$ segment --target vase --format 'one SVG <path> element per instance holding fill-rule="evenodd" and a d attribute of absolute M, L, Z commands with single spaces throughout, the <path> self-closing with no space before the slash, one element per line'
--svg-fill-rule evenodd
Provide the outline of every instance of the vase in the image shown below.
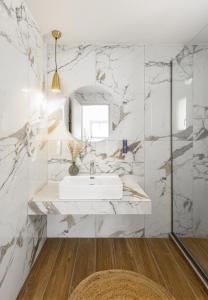
<path fill-rule="evenodd" d="M 79 170 L 78 166 L 77 166 L 75 161 L 72 161 L 72 164 L 69 168 L 69 173 L 71 176 L 75 176 L 78 175 L 79 171 Z"/>

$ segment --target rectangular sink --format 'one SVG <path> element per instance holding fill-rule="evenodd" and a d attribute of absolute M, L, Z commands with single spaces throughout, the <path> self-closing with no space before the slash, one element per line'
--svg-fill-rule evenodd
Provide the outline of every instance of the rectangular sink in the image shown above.
<path fill-rule="evenodd" d="M 80 176 L 66 176 L 59 184 L 59 199 L 72 200 L 106 200 L 121 199 L 123 195 L 123 185 L 121 180 L 118 175 L 95 175 L 93 180 L 89 175 L 82 175 Z"/>

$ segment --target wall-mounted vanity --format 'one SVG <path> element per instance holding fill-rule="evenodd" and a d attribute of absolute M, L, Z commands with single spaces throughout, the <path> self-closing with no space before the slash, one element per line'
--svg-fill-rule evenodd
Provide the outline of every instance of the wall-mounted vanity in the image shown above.
<path fill-rule="evenodd" d="M 100 188 L 95 184 L 94 196 L 90 198 L 86 195 L 86 189 L 89 193 L 90 182 L 88 183 L 83 182 L 83 178 L 91 178 L 87 175 L 80 175 L 77 177 L 77 194 L 72 185 L 74 196 L 74 200 L 72 196 L 66 197 L 60 197 L 59 188 L 60 183 L 51 182 L 46 185 L 32 198 L 28 204 L 28 211 L 29 215 L 83 215 L 96 215 L 101 214 L 116 215 L 147 214 L 151 214 L 151 201 L 148 196 L 139 185 L 137 182 L 131 181 L 128 177 L 124 177 L 122 185 L 123 188 L 122 195 L 117 191 L 115 185 L 113 188 L 109 183 L 103 186 L 103 198 L 98 189 L 96 192 L 96 188 Z M 108 181 L 117 178 L 111 175 L 97 175 L 94 180 L 101 178 L 105 181 L 105 176 Z M 114 197 L 110 198 L 109 192 L 110 188 Z M 105 193 L 105 189 L 107 189 L 107 193 Z"/>

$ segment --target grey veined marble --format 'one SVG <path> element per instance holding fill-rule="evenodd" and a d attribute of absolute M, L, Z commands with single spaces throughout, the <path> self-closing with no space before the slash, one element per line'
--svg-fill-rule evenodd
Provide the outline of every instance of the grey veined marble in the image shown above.
<path fill-rule="evenodd" d="M 60 68 L 59 70 L 64 86 L 63 92 L 67 97 L 84 86 L 97 86 L 109 92 L 120 111 L 116 120 L 113 132 L 107 140 L 96 143 L 87 143 L 77 162 L 82 173 L 89 173 L 89 163 L 92 158 L 96 161 L 96 173 L 117 173 L 121 178 L 134 176 L 136 180 L 147 193 L 152 200 L 152 215 L 147 217 L 139 216 L 131 221 L 131 217 L 127 215 L 122 217 L 128 224 L 132 224 L 128 234 L 142 231 L 148 236 L 166 236 L 170 231 L 170 124 L 170 62 L 179 51 L 180 47 L 161 47 L 130 45 L 107 45 L 99 46 L 86 44 L 75 47 L 60 45 L 58 51 Z M 71 159 L 66 146 L 66 141 L 57 141 L 53 139 L 53 132 L 49 137 L 48 168 L 49 181 L 61 181 L 68 173 L 68 167 Z M 50 83 L 54 64 L 54 50 L 52 45 L 48 50 L 48 83 Z M 52 236 L 52 229 L 59 226 L 55 218 L 50 217 L 48 231 Z M 120 228 L 122 223 L 114 221 L 114 231 L 121 235 L 125 236 L 125 230 Z M 122 154 L 122 139 L 128 139 L 129 149 L 127 154 Z M 82 94 L 78 94 L 82 101 L 85 101 Z M 114 211 L 112 205 L 110 210 Z M 62 232 L 57 229 L 55 232 Z M 61 149 L 58 154 L 57 149 Z M 53 226 L 52 218 L 55 222 Z"/>
<path fill-rule="evenodd" d="M 174 231 L 181 236 L 199 236 L 207 237 L 208 233 L 207 229 L 208 227 L 207 217 L 208 207 L 207 195 L 208 191 L 208 134 L 207 96 L 208 88 L 207 84 L 208 70 L 208 50 L 206 46 L 190 46 L 183 49 L 176 58 L 173 64 L 173 126 L 174 130 L 173 141 L 173 183 Z"/>
<path fill-rule="evenodd" d="M 30 197 L 47 179 L 47 145 L 45 137 L 47 128 L 44 124 L 44 99 L 41 93 L 42 76 L 42 57 L 43 43 L 39 29 L 24 2 L 17 0 L 8 1 L 0 0 L 0 58 L 1 72 L 0 79 L 1 83 L 0 90 L 1 107 L 0 114 L 0 221 L 0 299 L 9 300 L 15 299 L 37 256 L 43 244 L 46 234 L 46 218 L 41 216 L 28 217 L 27 210 L 27 202 Z"/>

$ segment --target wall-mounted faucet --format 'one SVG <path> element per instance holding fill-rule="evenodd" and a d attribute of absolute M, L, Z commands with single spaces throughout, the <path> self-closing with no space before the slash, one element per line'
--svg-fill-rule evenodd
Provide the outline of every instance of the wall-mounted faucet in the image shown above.
<path fill-rule="evenodd" d="M 93 179 L 94 179 L 94 175 L 96 172 L 95 163 L 92 159 L 90 162 L 90 178 Z"/>

